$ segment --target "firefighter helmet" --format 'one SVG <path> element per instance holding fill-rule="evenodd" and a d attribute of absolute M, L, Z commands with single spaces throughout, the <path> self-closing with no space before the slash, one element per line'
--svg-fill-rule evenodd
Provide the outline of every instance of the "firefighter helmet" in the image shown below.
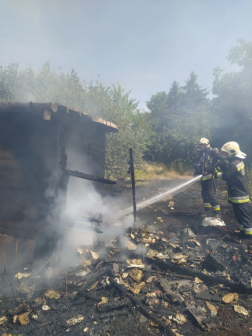
<path fill-rule="evenodd" d="M 236 157 L 241 159 L 245 159 L 247 155 L 245 153 L 241 152 L 239 144 L 236 142 L 231 141 L 226 143 L 222 146 L 221 151 L 226 153 L 230 156 L 228 157 Z"/>
<path fill-rule="evenodd" d="M 210 147 L 210 143 L 208 139 L 203 137 L 203 138 L 200 139 L 199 144 L 199 145 L 203 145 L 203 144 L 207 146 L 205 147 Z"/>

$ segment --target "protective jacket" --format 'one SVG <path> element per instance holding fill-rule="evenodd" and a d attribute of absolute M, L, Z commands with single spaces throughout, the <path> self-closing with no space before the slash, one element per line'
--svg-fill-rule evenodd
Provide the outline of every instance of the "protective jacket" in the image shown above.
<path fill-rule="evenodd" d="M 229 202 L 234 204 L 241 203 L 246 203 L 250 201 L 249 197 L 248 184 L 247 179 L 245 173 L 245 167 L 244 162 L 240 159 L 235 157 L 233 158 L 228 158 L 229 164 L 227 164 L 227 160 L 220 165 L 223 171 L 217 173 L 217 178 L 222 179 L 226 181 L 228 185 L 228 198 L 227 196 Z"/>
<path fill-rule="evenodd" d="M 212 148 L 208 147 L 204 150 L 199 152 L 195 166 L 195 175 L 202 174 L 201 183 L 201 192 L 203 200 L 203 206 L 205 211 L 213 210 L 216 215 L 220 212 L 220 206 L 217 197 L 215 187 L 215 183 L 213 178 L 213 174 L 215 170 L 215 167 L 218 161 L 218 159 L 214 157 L 215 152 Z"/>
<path fill-rule="evenodd" d="M 213 174 L 215 170 L 216 165 L 218 161 L 218 159 L 214 157 L 215 151 L 210 147 L 208 147 L 204 150 L 199 152 L 195 165 L 195 174 L 203 174 L 207 172 L 208 173 L 207 175 L 203 175 L 202 180 L 202 181 L 210 179 L 214 178 L 213 177 L 212 173 Z"/>

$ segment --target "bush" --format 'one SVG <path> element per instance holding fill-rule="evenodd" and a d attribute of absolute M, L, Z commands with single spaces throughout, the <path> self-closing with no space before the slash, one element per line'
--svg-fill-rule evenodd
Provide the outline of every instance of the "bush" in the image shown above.
<path fill-rule="evenodd" d="M 252 195 L 252 165 L 251 163 L 250 167 L 247 168 L 247 176 L 248 180 L 249 194 Z"/>

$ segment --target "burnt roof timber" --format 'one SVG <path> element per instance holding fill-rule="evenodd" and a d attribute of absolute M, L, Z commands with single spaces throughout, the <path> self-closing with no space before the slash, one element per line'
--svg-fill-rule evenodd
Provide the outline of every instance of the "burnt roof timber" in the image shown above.
<path fill-rule="evenodd" d="M 79 115 L 81 117 L 87 118 L 87 120 L 97 123 L 106 128 L 107 132 L 118 132 L 118 126 L 111 122 L 105 120 L 101 118 L 93 118 L 84 112 L 79 110 L 75 110 L 61 104 L 57 103 L 35 103 L 31 102 L 27 103 L 22 103 L 14 102 L 16 103 L 4 102 L 0 102 L 0 113 L 28 112 L 43 113 L 44 111 L 48 111 L 51 113 L 62 112 L 63 110 L 66 114 L 75 116 Z"/>

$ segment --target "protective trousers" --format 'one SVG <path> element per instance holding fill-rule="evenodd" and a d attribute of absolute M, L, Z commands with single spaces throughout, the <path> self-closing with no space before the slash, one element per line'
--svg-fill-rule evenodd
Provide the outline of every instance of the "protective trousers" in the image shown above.
<path fill-rule="evenodd" d="M 209 178 L 211 179 L 201 180 L 202 195 L 204 210 L 207 211 L 213 210 L 215 214 L 221 213 L 220 212 L 220 205 L 218 204 L 215 186 L 215 181 L 213 178 Z"/>
<path fill-rule="evenodd" d="M 240 225 L 240 231 L 241 233 L 246 235 L 247 236 L 252 236 L 252 218 L 249 211 L 249 203 L 247 202 L 245 203 L 232 203 L 235 216 L 237 220 Z"/>

